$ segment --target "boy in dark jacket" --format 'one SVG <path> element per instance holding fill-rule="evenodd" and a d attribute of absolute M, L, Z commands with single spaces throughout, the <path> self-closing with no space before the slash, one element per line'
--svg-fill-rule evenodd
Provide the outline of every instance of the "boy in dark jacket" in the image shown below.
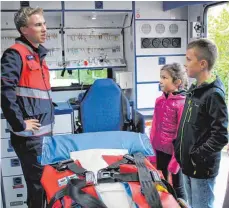
<path fill-rule="evenodd" d="M 217 57 L 217 47 L 210 41 L 206 39 L 198 39 L 188 44 L 186 55 L 186 64 L 185 66 L 189 77 L 197 79 L 195 83 L 191 86 L 187 94 L 187 97 L 176 140 L 174 140 L 175 154 L 176 158 L 182 169 L 184 176 L 184 181 L 189 203 L 192 208 L 213 208 L 214 197 L 213 188 L 214 190 L 215 179 L 218 173 L 221 156 L 221 151 L 228 141 L 227 137 L 228 133 L 227 130 L 228 120 L 227 107 L 225 101 L 225 94 L 224 87 L 221 81 L 218 77 L 214 77 L 211 72 Z"/>

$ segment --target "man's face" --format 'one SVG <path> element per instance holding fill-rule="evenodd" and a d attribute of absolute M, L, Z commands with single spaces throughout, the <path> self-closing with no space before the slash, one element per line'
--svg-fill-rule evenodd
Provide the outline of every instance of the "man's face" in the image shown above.
<path fill-rule="evenodd" d="M 202 64 L 201 61 L 198 60 L 196 54 L 196 49 L 194 48 L 190 48 L 192 49 L 188 49 L 186 53 L 186 61 L 185 66 L 188 76 L 192 78 L 197 78 L 200 73 L 201 72 L 203 67 L 202 68 Z"/>
<path fill-rule="evenodd" d="M 46 23 L 43 15 L 38 13 L 39 14 L 34 14 L 29 17 L 28 21 L 27 26 L 22 28 L 21 30 L 24 36 L 33 44 L 40 44 L 45 42 L 46 38 L 46 30 L 47 32 Z"/>

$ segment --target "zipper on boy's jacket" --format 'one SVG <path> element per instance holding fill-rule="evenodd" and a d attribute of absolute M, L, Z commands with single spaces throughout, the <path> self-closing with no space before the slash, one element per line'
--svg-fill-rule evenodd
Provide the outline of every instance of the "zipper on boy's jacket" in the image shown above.
<path fill-rule="evenodd" d="M 190 122 L 192 111 L 192 107 L 191 107 L 188 109 L 189 113 L 189 117 L 188 122 Z"/>
<path fill-rule="evenodd" d="M 180 150 L 180 160 L 182 165 L 182 145 L 184 133 L 184 126 L 188 116 L 188 112 L 189 114 L 190 112 L 188 121 L 190 121 L 192 110 L 192 106 L 191 108 L 192 101 L 190 97 L 190 100 L 188 102 L 188 106 L 187 111 L 186 111 L 184 120 L 182 126 L 181 135 Z M 192 93 L 191 96 L 192 98 Z"/>

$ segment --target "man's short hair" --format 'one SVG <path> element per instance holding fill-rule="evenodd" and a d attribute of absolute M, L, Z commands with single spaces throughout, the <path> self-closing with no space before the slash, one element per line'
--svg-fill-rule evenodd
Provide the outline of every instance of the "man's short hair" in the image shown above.
<path fill-rule="evenodd" d="M 207 39 L 198 39 L 193 41 L 188 44 L 187 49 L 192 49 L 192 48 L 196 49 L 196 56 L 199 61 L 202 60 L 206 60 L 208 64 L 208 70 L 211 70 L 213 67 L 216 61 L 218 53 L 217 50 L 217 46 L 211 41 Z"/>
<path fill-rule="evenodd" d="M 24 7 L 17 11 L 19 12 L 15 13 L 14 20 L 15 25 L 20 34 L 21 34 L 20 28 L 26 26 L 27 26 L 28 20 L 31 15 L 36 14 L 43 14 L 43 9 L 38 7 L 36 8 L 26 7 Z"/>

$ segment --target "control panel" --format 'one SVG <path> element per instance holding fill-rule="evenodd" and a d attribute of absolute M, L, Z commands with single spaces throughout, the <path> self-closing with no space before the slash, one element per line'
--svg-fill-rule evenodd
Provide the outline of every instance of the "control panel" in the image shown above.
<path fill-rule="evenodd" d="M 141 44 L 142 42 L 141 48 L 180 48 L 181 46 L 181 38 L 177 37 L 173 38 L 169 37 L 161 38 L 157 38 L 157 37 L 155 38 L 141 38 Z"/>
<path fill-rule="evenodd" d="M 77 68 L 98 67 L 125 66 L 125 61 L 123 57 L 123 38 L 120 29 L 65 29 L 65 63 L 67 68 Z"/>

